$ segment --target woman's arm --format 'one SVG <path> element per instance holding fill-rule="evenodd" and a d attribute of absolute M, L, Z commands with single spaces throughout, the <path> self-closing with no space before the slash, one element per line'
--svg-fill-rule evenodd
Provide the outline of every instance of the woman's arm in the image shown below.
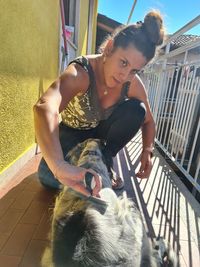
<path fill-rule="evenodd" d="M 144 122 L 141 129 L 142 130 L 142 134 L 143 148 L 141 156 L 141 164 L 139 172 L 136 175 L 141 178 L 145 178 L 149 177 L 152 167 L 151 157 L 154 144 L 155 134 L 155 124 L 152 113 L 150 109 L 150 108 L 147 95 L 145 89 L 144 85 L 139 77 L 136 75 L 132 81 L 131 84 L 129 91 L 129 97 L 134 97 L 140 100 L 145 103 L 146 109 L 146 114 Z"/>
<path fill-rule="evenodd" d="M 35 130 L 37 141 L 39 145 L 43 156 L 49 167 L 53 173 L 61 183 L 72 187 L 76 190 L 80 191 L 85 194 L 88 194 L 84 187 L 78 182 L 83 181 L 86 172 L 85 168 L 75 167 L 69 164 L 64 161 L 63 153 L 61 147 L 59 139 L 59 114 L 65 107 L 70 100 L 76 95 L 80 93 L 84 93 L 87 89 L 89 85 L 89 78 L 87 73 L 77 64 L 76 65 L 72 64 L 66 70 L 48 89 L 42 96 L 33 108 L 34 112 L 34 118 Z M 95 178 L 97 176 L 94 172 Z"/>

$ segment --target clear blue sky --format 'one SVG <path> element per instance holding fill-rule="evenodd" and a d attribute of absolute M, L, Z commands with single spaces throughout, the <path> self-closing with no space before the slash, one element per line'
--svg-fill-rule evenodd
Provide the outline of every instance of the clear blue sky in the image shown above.
<path fill-rule="evenodd" d="M 171 34 L 175 32 L 196 17 L 200 15 L 200 0 L 138 0 L 134 10 L 130 23 L 136 22 L 142 20 L 147 12 L 152 9 L 158 9 L 162 13 L 164 17 L 164 21 L 167 33 Z M 132 0 L 98 0 L 98 12 L 111 18 L 121 23 L 126 24 L 134 1 Z M 188 33 L 193 34 L 200 35 L 200 24 Z"/>

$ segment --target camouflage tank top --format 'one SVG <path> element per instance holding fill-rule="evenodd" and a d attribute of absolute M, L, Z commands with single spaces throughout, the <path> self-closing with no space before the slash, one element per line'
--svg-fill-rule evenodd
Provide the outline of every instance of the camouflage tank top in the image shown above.
<path fill-rule="evenodd" d="M 87 90 L 84 94 L 80 95 L 76 95 L 68 104 L 61 114 L 62 122 L 66 125 L 72 128 L 80 129 L 84 130 L 94 128 L 98 125 L 101 120 L 105 120 L 110 116 L 112 112 L 119 104 L 127 99 L 127 94 L 129 86 L 129 83 L 127 83 L 123 86 L 120 99 L 117 103 L 106 109 L 102 108 L 99 100 L 96 86 L 94 73 L 92 67 L 89 62 L 89 60 L 85 57 L 81 56 L 70 62 L 69 64 L 76 63 L 80 64 L 89 75 L 90 82 L 89 86 Z"/>

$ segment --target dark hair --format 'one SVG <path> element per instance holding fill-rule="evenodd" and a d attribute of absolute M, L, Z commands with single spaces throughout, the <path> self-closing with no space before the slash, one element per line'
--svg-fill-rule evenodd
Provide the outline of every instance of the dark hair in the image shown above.
<path fill-rule="evenodd" d="M 163 41 L 164 35 L 163 21 L 161 16 L 159 12 L 155 11 L 150 11 L 145 17 L 143 23 L 142 21 L 127 26 L 123 26 L 116 29 L 113 33 L 101 47 L 101 51 L 103 50 L 106 44 L 109 39 L 113 40 L 113 48 L 116 49 L 117 47 L 126 48 L 131 44 L 139 51 L 143 54 L 148 61 L 154 57 L 156 49 L 156 46 L 161 45 Z"/>

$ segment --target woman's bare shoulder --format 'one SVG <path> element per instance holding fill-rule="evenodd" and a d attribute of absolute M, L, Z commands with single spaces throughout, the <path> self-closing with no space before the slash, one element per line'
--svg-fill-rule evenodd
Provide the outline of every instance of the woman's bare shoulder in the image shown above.
<path fill-rule="evenodd" d="M 75 63 L 73 63 L 68 66 L 65 70 L 49 87 L 41 97 L 38 102 L 39 104 L 42 103 L 47 105 L 51 105 L 55 110 L 59 109 L 60 112 L 64 109 L 70 100 L 75 96 L 79 94 L 84 94 L 88 88 L 89 86 L 89 78 L 88 74 L 79 64 Z"/>
<path fill-rule="evenodd" d="M 145 101 L 147 99 L 147 95 L 144 84 L 143 83 L 141 79 L 138 75 L 135 75 L 135 76 L 132 80 L 130 84 L 129 90 L 128 92 L 128 96 L 130 97 L 134 97 L 139 99 L 143 101 Z"/>
<path fill-rule="evenodd" d="M 146 114 L 144 123 L 151 122 L 153 122 L 153 117 L 149 103 L 148 96 L 146 92 L 145 87 L 141 79 L 137 74 L 132 81 L 129 89 L 129 93 L 128 96 L 130 97 L 134 97 L 140 100 L 145 104 L 146 110 Z"/>
<path fill-rule="evenodd" d="M 60 81 L 61 87 L 67 87 L 69 91 L 70 87 L 73 91 L 79 92 L 83 92 L 84 93 L 87 89 L 89 85 L 89 76 L 87 72 L 80 64 L 76 63 L 73 63 L 69 65 L 61 75 L 59 79 Z"/>

